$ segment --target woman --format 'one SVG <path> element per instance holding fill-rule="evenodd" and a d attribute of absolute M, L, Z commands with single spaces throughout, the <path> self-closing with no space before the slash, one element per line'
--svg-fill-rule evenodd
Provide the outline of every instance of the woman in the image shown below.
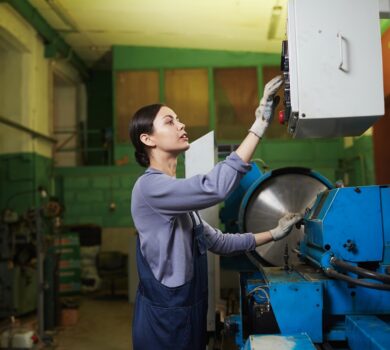
<path fill-rule="evenodd" d="M 256 246 L 280 239 L 287 235 L 295 223 L 301 219 L 300 214 L 287 214 L 281 218 L 277 227 L 267 232 L 236 234 L 223 234 L 218 230 L 210 226 L 199 217 L 197 211 L 214 205 L 224 200 L 235 188 L 243 176 L 250 168 L 249 162 L 259 141 L 263 135 L 273 114 L 275 93 L 282 84 L 282 77 L 276 77 L 266 85 L 264 95 L 256 112 L 256 118 L 246 137 L 236 151 L 214 167 L 208 174 L 195 176 L 187 179 L 176 179 L 177 156 L 189 148 L 189 141 L 184 124 L 180 122 L 175 112 L 167 106 L 157 104 L 144 107 L 135 113 L 130 125 L 130 137 L 135 148 L 136 160 L 143 166 L 148 167 L 144 174 L 138 179 L 132 191 L 131 212 L 139 236 L 137 242 L 137 262 L 140 281 L 136 299 L 133 327 L 133 349 L 206 349 L 207 285 L 207 250 L 220 254 L 229 254 L 253 250 Z"/>

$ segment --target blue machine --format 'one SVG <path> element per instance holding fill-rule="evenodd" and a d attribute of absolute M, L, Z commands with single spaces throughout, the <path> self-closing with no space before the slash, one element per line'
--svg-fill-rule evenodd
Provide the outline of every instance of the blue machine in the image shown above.
<path fill-rule="evenodd" d="M 244 179 L 239 189 L 227 200 L 221 219 L 228 225 L 238 225 L 241 231 L 259 232 L 272 228 L 286 211 L 294 212 L 301 211 L 306 212 L 301 228 L 293 231 L 288 238 L 262 247 L 248 257 L 256 268 L 252 271 L 240 271 L 241 315 L 230 316 L 225 322 L 225 327 L 235 332 L 236 343 L 240 349 L 350 349 L 354 350 L 369 349 L 390 349 L 390 186 L 370 186 L 350 188 L 334 188 L 324 177 L 307 169 L 289 168 L 263 174 L 256 169 Z M 248 186 L 248 180 L 252 181 L 252 185 Z M 260 221 L 266 221 L 262 227 Z M 271 218 L 266 220 L 267 213 Z"/>

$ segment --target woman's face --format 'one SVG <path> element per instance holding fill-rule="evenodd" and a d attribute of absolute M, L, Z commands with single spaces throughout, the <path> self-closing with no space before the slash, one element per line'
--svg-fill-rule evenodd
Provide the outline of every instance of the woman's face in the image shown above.
<path fill-rule="evenodd" d="M 190 147 L 188 137 L 185 131 L 185 125 L 178 119 L 176 114 L 173 110 L 166 106 L 162 106 L 155 118 L 153 124 L 154 130 L 153 134 L 150 135 L 150 139 L 154 142 L 155 146 L 160 149 L 167 152 L 172 152 L 179 153 L 186 150 Z"/>

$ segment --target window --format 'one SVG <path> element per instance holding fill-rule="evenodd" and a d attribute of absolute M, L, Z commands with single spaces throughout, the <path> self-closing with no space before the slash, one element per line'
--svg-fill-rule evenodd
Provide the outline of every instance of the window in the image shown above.
<path fill-rule="evenodd" d="M 129 143 L 128 127 L 130 119 L 138 109 L 146 105 L 157 103 L 159 103 L 159 73 L 156 69 L 149 71 L 128 71 L 118 72 L 116 78 L 116 138 L 118 143 Z"/>
<path fill-rule="evenodd" d="M 242 139 L 247 133 L 249 128 L 253 122 L 255 110 L 258 104 L 258 90 L 257 73 L 256 68 L 221 68 L 214 70 L 214 87 L 217 128 L 217 136 L 218 140 L 235 140 Z"/>
<path fill-rule="evenodd" d="M 177 114 L 181 121 L 185 123 L 188 134 L 191 142 L 209 131 L 209 103 L 208 80 L 208 73 L 207 69 L 174 69 L 165 71 L 165 99 L 166 105 L 173 109 Z"/>

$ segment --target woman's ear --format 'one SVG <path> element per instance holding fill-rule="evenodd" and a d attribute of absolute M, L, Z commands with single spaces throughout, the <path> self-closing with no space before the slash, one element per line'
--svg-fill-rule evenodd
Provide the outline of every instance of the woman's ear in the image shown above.
<path fill-rule="evenodd" d="M 140 138 L 141 142 L 150 147 L 154 147 L 155 146 L 155 142 L 154 142 L 149 134 L 144 133 L 140 135 Z"/>

